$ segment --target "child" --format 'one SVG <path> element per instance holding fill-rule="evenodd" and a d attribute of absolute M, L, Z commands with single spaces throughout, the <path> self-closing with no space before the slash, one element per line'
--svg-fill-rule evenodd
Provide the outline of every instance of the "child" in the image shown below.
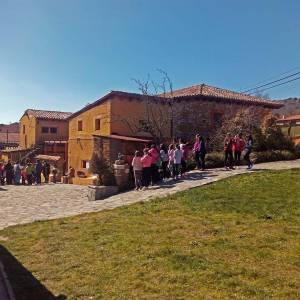
<path fill-rule="evenodd" d="M 26 183 L 26 171 L 25 167 L 22 167 L 21 172 L 21 179 L 22 185 L 25 185 Z"/>
<path fill-rule="evenodd" d="M 147 189 L 149 186 L 151 179 L 151 170 L 152 158 L 150 154 L 149 155 L 149 151 L 146 147 L 143 152 L 144 154 L 142 158 L 141 157 L 142 168 L 143 166 L 142 173 L 143 186 L 143 190 Z"/>
<path fill-rule="evenodd" d="M 231 169 L 233 169 L 233 140 L 230 133 L 228 133 L 225 138 L 224 141 L 224 163 L 226 170 Z"/>
<path fill-rule="evenodd" d="M 245 149 L 246 149 L 245 152 L 246 150 L 244 157 L 244 158 L 247 162 L 248 167 L 247 169 L 249 170 L 253 168 L 253 164 L 250 158 L 250 155 L 252 151 L 253 145 L 253 140 L 252 135 L 249 135 L 247 141 Z"/>
<path fill-rule="evenodd" d="M 168 178 L 168 173 L 167 169 L 169 161 L 168 153 L 166 148 L 162 143 L 160 146 L 160 158 L 162 162 L 161 164 L 162 174 L 162 179 L 164 179 L 164 180 Z"/>
<path fill-rule="evenodd" d="M 200 137 L 198 133 L 195 138 L 195 142 L 193 147 L 194 157 L 196 163 L 197 169 L 200 169 L 201 168 L 200 157 Z"/>
<path fill-rule="evenodd" d="M 187 165 L 188 153 L 189 151 L 187 143 L 185 143 L 182 139 L 180 145 L 180 149 L 182 152 L 181 169 L 181 176 L 184 176 L 187 170 Z"/>
<path fill-rule="evenodd" d="M 172 178 L 174 178 L 174 157 L 175 153 L 174 146 L 175 145 L 171 144 L 169 146 L 168 154 L 169 162 L 168 166 L 169 170 L 170 173 Z"/>
<path fill-rule="evenodd" d="M 234 139 L 233 145 L 233 149 L 235 164 L 237 168 L 240 164 L 241 157 L 241 153 L 242 153 L 245 147 L 245 142 L 243 138 L 241 133 L 237 135 L 236 135 Z"/>
<path fill-rule="evenodd" d="M 53 179 L 53 183 L 56 184 L 57 182 L 57 177 L 58 171 L 56 165 L 54 165 L 52 171 Z"/>
<path fill-rule="evenodd" d="M 183 154 L 182 155 L 182 150 L 180 150 L 180 146 L 178 143 L 174 152 L 174 171 L 175 179 L 178 179 L 181 171 L 181 165 Z"/>
<path fill-rule="evenodd" d="M 141 159 L 141 155 L 140 151 L 135 151 L 135 155 L 132 161 L 132 165 L 134 174 L 135 182 L 135 190 L 138 190 L 142 188 L 142 173 L 143 167 Z"/>

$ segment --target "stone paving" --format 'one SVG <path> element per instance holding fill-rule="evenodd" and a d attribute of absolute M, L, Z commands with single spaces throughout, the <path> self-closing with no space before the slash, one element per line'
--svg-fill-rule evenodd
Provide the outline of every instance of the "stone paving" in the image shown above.
<path fill-rule="evenodd" d="M 88 187 L 83 186 L 59 184 L 54 184 L 35 186 L 8 186 L 0 187 L 0 229 L 13 225 L 29 223 L 40 220 L 46 220 L 72 216 L 84 213 L 116 208 L 120 206 L 167 196 L 177 192 L 204 185 L 229 177 L 249 172 L 243 166 L 237 170 L 227 171 L 223 169 L 215 169 L 202 172 L 198 171 L 193 171 L 188 174 L 184 180 L 175 181 L 171 180 L 159 186 L 152 187 L 146 191 L 130 191 L 110 197 L 104 200 L 94 201 L 87 201 Z M 255 165 L 254 169 L 250 172 L 254 172 L 262 170 L 276 170 L 296 168 L 300 168 L 300 159 L 293 161 L 284 161 L 280 162 L 266 163 Z"/>

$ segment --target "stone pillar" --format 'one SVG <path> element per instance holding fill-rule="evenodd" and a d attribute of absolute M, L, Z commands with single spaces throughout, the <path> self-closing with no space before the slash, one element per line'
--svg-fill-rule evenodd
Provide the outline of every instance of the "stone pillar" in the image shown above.
<path fill-rule="evenodd" d="M 125 190 L 129 188 L 129 165 L 122 160 L 117 160 L 114 165 L 114 173 L 116 181 L 117 186 L 118 186 L 120 191 Z"/>

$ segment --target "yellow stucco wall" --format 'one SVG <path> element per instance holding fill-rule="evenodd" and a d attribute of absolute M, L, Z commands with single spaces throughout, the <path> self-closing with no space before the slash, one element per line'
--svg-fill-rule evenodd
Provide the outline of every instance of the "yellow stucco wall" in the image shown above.
<path fill-rule="evenodd" d="M 94 144 L 91 136 L 99 134 L 103 135 L 107 135 L 111 134 L 110 127 L 110 116 L 111 102 L 108 100 L 101 104 L 87 111 L 86 111 L 70 120 L 69 125 L 69 131 L 68 154 L 68 166 L 72 166 L 76 171 L 83 168 L 82 162 L 90 160 L 92 156 L 94 148 Z M 100 130 L 96 130 L 95 125 L 95 119 L 100 118 Z M 82 120 L 82 131 L 78 131 L 78 122 Z"/>
<path fill-rule="evenodd" d="M 162 131 L 164 137 L 168 137 L 170 133 L 170 121 L 167 120 L 169 115 L 168 111 L 169 109 L 167 105 L 162 105 L 158 103 L 153 104 L 153 103 L 147 105 L 145 100 L 135 99 L 130 99 L 123 97 L 115 97 L 112 102 L 111 109 L 111 132 L 117 134 L 127 136 L 132 136 L 151 137 L 151 133 L 150 135 L 149 132 L 144 132 L 137 130 L 139 127 L 139 120 L 145 120 L 149 115 L 151 118 L 152 112 L 156 119 L 157 123 Z M 149 110 L 147 113 L 147 106 Z M 168 124 L 161 124 L 166 122 Z M 150 123 L 154 123 L 151 120 Z"/>
<path fill-rule="evenodd" d="M 28 116 L 26 113 L 20 120 L 20 147 L 24 149 L 25 149 L 29 148 L 36 143 L 36 118 L 32 116 Z"/>
<path fill-rule="evenodd" d="M 68 121 L 35 119 L 35 117 L 31 115 L 25 114 L 20 120 L 20 146 L 24 149 L 29 148 L 38 143 L 42 141 L 49 140 L 68 140 L 68 133 L 69 135 L 68 126 Z M 42 133 L 42 127 L 53 127 L 57 128 L 57 133 L 53 134 L 49 132 L 50 133 Z M 25 133 L 24 131 L 25 128 Z"/>
<path fill-rule="evenodd" d="M 39 119 L 38 121 L 37 119 L 36 130 L 36 141 L 55 140 L 68 140 L 69 131 L 68 128 L 68 121 L 52 120 L 47 120 Z M 50 133 L 42 133 L 42 127 L 53 127 L 57 128 L 57 133 L 53 134 L 49 132 Z"/>

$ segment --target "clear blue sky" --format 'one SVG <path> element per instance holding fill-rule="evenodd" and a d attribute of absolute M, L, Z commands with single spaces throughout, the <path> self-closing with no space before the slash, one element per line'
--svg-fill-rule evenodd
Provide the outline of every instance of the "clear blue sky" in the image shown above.
<path fill-rule="evenodd" d="M 229 0 L 84 0 L 0 0 L 0 123 L 18 120 L 26 108 L 72 111 L 76 111 L 86 104 L 95 100 L 110 90 L 137 91 L 137 87 L 130 78 L 145 78 L 149 72 L 157 80 L 156 68 L 161 68 L 167 71 L 173 82 L 174 88 L 178 88 L 204 82 L 208 84 L 235 90 L 239 90 L 263 80 L 291 69 L 300 66 L 300 0 L 253 0 L 249 1 Z M 296 82 L 267 92 L 273 98 L 300 97 L 300 80 Z"/>

